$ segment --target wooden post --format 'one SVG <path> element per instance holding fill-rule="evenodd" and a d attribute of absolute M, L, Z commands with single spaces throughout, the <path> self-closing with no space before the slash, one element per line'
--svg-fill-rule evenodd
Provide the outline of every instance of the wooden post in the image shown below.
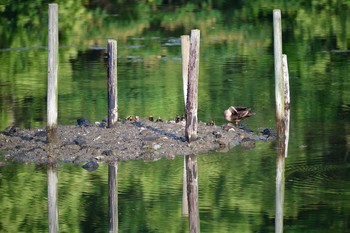
<path fill-rule="evenodd" d="M 187 170 L 186 161 L 186 156 L 184 156 L 184 161 L 183 178 L 183 185 L 182 202 L 182 215 L 184 216 L 188 216 L 188 205 L 187 188 L 187 175 L 186 168 Z"/>
<path fill-rule="evenodd" d="M 118 231 L 118 192 L 117 179 L 117 175 L 118 167 L 117 162 L 113 162 L 108 165 L 108 177 L 109 193 L 108 198 L 109 218 L 109 233 L 117 233 Z"/>
<path fill-rule="evenodd" d="M 189 39 L 190 39 L 188 35 L 184 35 L 182 36 L 181 37 L 182 59 L 182 67 L 183 87 L 184 99 L 185 109 L 186 109 L 187 95 L 188 87 L 187 89 L 188 83 L 188 78 L 189 58 L 189 53 L 190 43 Z M 187 187 L 186 166 L 186 158 L 184 155 L 183 179 L 183 186 L 182 207 L 182 215 L 184 216 L 188 216 L 188 206 L 187 191 Z"/>
<path fill-rule="evenodd" d="M 182 72 L 183 82 L 184 100 L 185 106 L 186 108 L 187 96 L 188 77 L 189 61 L 189 55 L 190 43 L 189 39 L 190 39 L 188 35 L 183 35 L 182 37 L 181 35 L 181 39 L 182 57 Z"/>
<path fill-rule="evenodd" d="M 113 40 L 108 40 L 107 51 L 108 49 L 108 128 L 110 128 L 114 127 L 118 119 L 118 113 L 117 92 L 117 41 Z"/>
<path fill-rule="evenodd" d="M 285 130 L 284 134 L 285 144 L 285 150 L 284 148 L 285 153 L 284 154 L 286 158 L 288 154 L 289 135 L 290 123 L 290 97 L 289 78 L 289 73 L 288 68 L 287 55 L 283 54 L 282 57 L 283 68 L 284 88 L 284 122 Z"/>
<path fill-rule="evenodd" d="M 48 142 L 57 142 L 57 117 L 58 93 L 57 86 L 58 64 L 58 4 L 49 4 L 48 41 L 48 72 L 47 95 L 47 124 L 46 128 L 47 132 L 47 138 Z"/>
<path fill-rule="evenodd" d="M 275 218 L 275 233 L 283 233 L 284 203 L 285 178 L 285 157 L 284 153 L 285 149 L 284 145 L 280 144 L 281 148 L 277 151 L 281 152 L 277 155 L 276 166 L 276 193 Z"/>
<path fill-rule="evenodd" d="M 275 9 L 274 11 L 273 9 L 273 20 L 274 42 L 274 53 L 275 75 L 275 90 L 276 112 L 276 117 L 277 121 L 283 119 L 284 113 L 284 85 L 283 78 L 282 55 L 282 39 L 281 16 L 281 12 L 279 9 Z"/>
<path fill-rule="evenodd" d="M 283 71 L 284 89 L 284 103 L 285 109 L 289 109 L 290 107 L 290 98 L 289 81 L 289 75 L 288 66 L 287 55 L 283 54 L 282 55 L 282 63 Z"/>
<path fill-rule="evenodd" d="M 57 168 L 57 164 L 49 163 L 47 169 L 48 189 L 48 219 L 49 233 L 55 233 L 59 232 L 58 216 L 57 197 L 57 187 L 58 183 Z"/>
<path fill-rule="evenodd" d="M 191 31 L 190 46 L 189 64 L 188 71 L 188 89 L 187 93 L 186 112 L 186 120 L 185 135 L 188 142 L 194 141 L 197 137 L 197 125 L 198 121 L 197 116 L 198 94 L 198 86 L 199 64 L 199 57 L 200 35 L 200 30 L 196 29 Z"/>
<path fill-rule="evenodd" d="M 197 159 L 196 155 L 187 155 L 186 158 L 187 180 L 187 187 L 188 203 L 189 217 L 189 221 L 190 233 L 196 233 L 200 232 L 200 221 L 199 217 L 198 196 L 198 172 Z"/>
<path fill-rule="evenodd" d="M 281 16 L 281 12 L 278 8 L 273 11 L 274 47 L 275 78 L 275 90 L 276 110 L 277 134 L 277 150 L 276 173 L 276 196 L 275 219 L 275 233 L 283 233 L 283 224 L 284 196 L 285 178 L 284 174 L 285 166 L 285 158 L 287 155 L 289 132 L 289 82 L 287 61 L 287 57 L 282 55 L 282 35 Z"/>

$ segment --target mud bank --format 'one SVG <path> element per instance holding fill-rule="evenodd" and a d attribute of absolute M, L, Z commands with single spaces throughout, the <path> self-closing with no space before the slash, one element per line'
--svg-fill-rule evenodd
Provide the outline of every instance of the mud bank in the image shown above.
<path fill-rule="evenodd" d="M 226 125 L 222 126 L 210 126 L 201 122 L 198 125 L 198 139 L 190 143 L 185 142 L 184 122 L 176 123 L 171 121 L 163 122 L 153 122 L 145 119 L 141 119 L 137 121 L 132 121 L 118 122 L 116 128 L 104 128 L 96 126 L 58 126 L 59 143 L 53 144 L 48 144 L 46 138 L 46 133 L 44 128 L 26 129 L 10 128 L 0 133 L 0 149 L 4 154 L 6 159 L 11 159 L 20 162 L 28 162 L 45 163 L 54 158 L 61 161 L 80 163 L 98 159 L 105 162 L 112 161 L 117 161 L 134 160 L 138 159 L 152 161 L 164 157 L 171 159 L 178 155 L 200 154 L 212 151 L 220 151 L 225 152 L 238 145 L 248 148 L 253 148 L 257 140 L 264 141 L 273 140 L 275 137 L 268 128 L 260 132 L 255 133 L 246 128 L 235 127 Z"/>

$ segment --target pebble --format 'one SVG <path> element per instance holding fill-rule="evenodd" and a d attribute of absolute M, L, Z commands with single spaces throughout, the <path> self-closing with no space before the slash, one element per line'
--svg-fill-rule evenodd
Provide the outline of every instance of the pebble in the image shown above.
<path fill-rule="evenodd" d="M 102 153 L 102 155 L 108 156 L 112 156 L 115 155 L 113 151 L 111 150 L 104 150 Z"/>
<path fill-rule="evenodd" d="M 161 148 L 161 145 L 157 144 L 154 144 L 153 147 L 154 150 L 157 150 Z"/>
<path fill-rule="evenodd" d="M 86 170 L 90 172 L 96 170 L 99 166 L 99 165 L 96 160 L 93 160 L 83 165 L 82 168 L 84 168 Z"/>
<path fill-rule="evenodd" d="M 91 125 L 90 121 L 84 118 L 81 118 L 77 119 L 77 125 L 80 126 L 87 127 Z"/>
<path fill-rule="evenodd" d="M 222 136 L 222 134 L 220 132 L 214 131 L 212 133 L 215 137 L 216 138 L 221 138 Z"/>
<path fill-rule="evenodd" d="M 81 147 L 87 145 L 87 143 L 84 137 L 80 136 L 78 136 L 74 141 L 75 144 L 81 146 Z"/>

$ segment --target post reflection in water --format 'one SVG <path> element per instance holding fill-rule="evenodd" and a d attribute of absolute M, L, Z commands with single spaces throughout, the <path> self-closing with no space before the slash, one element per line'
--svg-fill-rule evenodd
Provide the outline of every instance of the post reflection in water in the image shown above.
<path fill-rule="evenodd" d="M 187 190 L 188 208 L 189 222 L 190 232 L 192 233 L 196 233 L 200 232 L 199 210 L 198 205 L 198 175 L 197 156 L 195 155 L 187 155 L 186 158 L 186 166 L 187 186 Z"/>
<path fill-rule="evenodd" d="M 110 233 L 114 233 L 118 232 L 118 194 L 117 175 L 118 167 L 117 162 L 110 162 L 108 165 L 108 185 L 109 189 L 108 194 L 108 199 L 109 219 L 109 231 Z"/>
<path fill-rule="evenodd" d="M 182 215 L 184 216 L 188 216 L 188 206 L 187 189 L 187 175 L 186 168 L 186 157 L 184 157 L 183 175 L 183 185 L 182 202 Z"/>
<path fill-rule="evenodd" d="M 276 171 L 276 198 L 275 219 L 275 233 L 279 233 L 283 232 L 283 218 L 285 187 L 285 160 L 287 156 L 288 152 L 289 133 L 290 111 L 289 109 L 285 109 L 285 117 L 279 122 L 277 122 L 277 129 L 278 133 L 277 144 L 277 148 Z"/>
<path fill-rule="evenodd" d="M 56 162 L 49 162 L 47 166 L 47 170 L 48 190 L 48 225 L 49 231 L 50 233 L 54 233 L 59 232 L 58 217 L 57 196 L 58 173 L 57 164 Z"/>

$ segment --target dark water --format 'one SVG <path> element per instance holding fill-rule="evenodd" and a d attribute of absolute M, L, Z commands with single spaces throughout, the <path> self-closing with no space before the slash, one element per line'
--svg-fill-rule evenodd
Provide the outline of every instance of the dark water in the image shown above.
<path fill-rule="evenodd" d="M 350 182 L 349 178 L 350 118 L 350 32 L 349 3 L 345 1 L 312 2 L 294 1 L 269 2 L 252 1 L 235 4 L 225 1 L 176 4 L 140 1 L 136 3 L 98 4 L 93 1 L 88 5 L 62 0 L 60 8 L 59 119 L 59 124 L 75 124 L 76 118 L 85 117 L 93 121 L 99 121 L 107 115 L 105 46 L 109 38 L 118 39 L 118 84 L 119 112 L 121 117 L 132 115 L 147 116 L 151 114 L 169 119 L 183 112 L 180 36 L 195 28 L 201 29 L 199 96 L 199 121 L 215 120 L 219 124 L 224 123 L 223 112 L 230 104 L 250 106 L 257 114 L 244 122 L 255 131 L 268 127 L 275 127 L 272 9 L 279 7 L 282 11 L 283 39 L 283 53 L 288 55 L 291 91 L 291 121 L 288 157 L 285 161 L 284 232 L 350 232 L 349 217 Z M 199 203 L 201 232 L 275 232 L 276 143 L 258 143 L 254 150 L 234 149 L 227 153 L 212 153 L 198 157 Z M 0 5 L 4 12 L 0 17 L 0 46 L 0 129 L 12 124 L 25 128 L 44 127 L 46 121 L 47 21 L 46 4 L 33 1 L 22 8 L 20 4 Z M 151 163 L 134 161 L 118 163 L 118 196 L 119 232 L 189 232 L 187 218 L 182 216 L 182 191 L 183 157 L 177 157 L 173 160 L 162 160 Z M 88 172 L 73 164 L 60 163 L 58 171 L 58 199 L 59 227 L 61 232 L 108 232 L 108 168 L 102 164 L 95 172 Z M 6 161 L 6 166 L 0 168 L 0 232 L 48 232 L 47 177 L 46 166 L 14 163 Z"/>

